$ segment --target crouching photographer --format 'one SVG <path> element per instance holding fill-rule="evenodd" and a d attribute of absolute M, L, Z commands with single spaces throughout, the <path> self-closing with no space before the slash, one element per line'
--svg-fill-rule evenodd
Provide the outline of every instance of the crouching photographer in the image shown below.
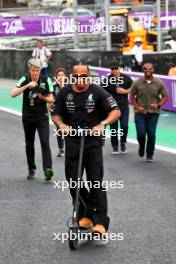
<path fill-rule="evenodd" d="M 49 142 L 49 120 L 47 107 L 47 103 L 51 103 L 53 100 L 53 87 L 52 82 L 50 78 L 44 78 L 40 77 L 41 67 L 42 69 L 41 63 L 36 59 L 33 58 L 28 61 L 28 75 L 22 77 L 17 83 L 16 88 L 12 89 L 11 96 L 15 97 L 23 93 L 23 103 L 22 118 L 24 130 L 26 146 L 26 153 L 29 172 L 27 178 L 28 179 L 33 179 L 35 172 L 36 168 L 35 159 L 35 150 L 34 145 L 36 129 L 39 135 L 41 145 L 43 162 L 44 178 L 45 181 L 49 181 L 53 175 L 52 167 L 52 163 L 51 152 Z"/>

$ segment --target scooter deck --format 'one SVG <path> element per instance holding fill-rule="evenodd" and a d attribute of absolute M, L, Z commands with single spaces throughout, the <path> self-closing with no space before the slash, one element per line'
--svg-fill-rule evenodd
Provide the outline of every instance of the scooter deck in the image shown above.
<path fill-rule="evenodd" d="M 92 230 L 94 229 L 90 228 L 89 229 L 85 228 L 80 228 L 79 226 L 78 231 L 79 229 L 80 233 L 92 233 Z"/>
<path fill-rule="evenodd" d="M 81 228 L 82 229 L 78 229 L 78 231 L 80 235 L 81 239 L 85 240 L 83 239 L 89 239 L 89 241 L 92 235 L 92 227 L 91 229 Z"/>

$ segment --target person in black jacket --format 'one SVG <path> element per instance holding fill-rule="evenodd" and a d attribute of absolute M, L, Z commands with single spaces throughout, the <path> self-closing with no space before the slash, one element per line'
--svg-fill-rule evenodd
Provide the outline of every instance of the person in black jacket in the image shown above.
<path fill-rule="evenodd" d="M 121 153 L 127 153 L 126 143 L 127 141 L 128 130 L 129 112 L 128 94 L 130 93 L 130 89 L 132 85 L 132 79 L 128 76 L 127 75 L 120 72 L 120 66 L 118 62 L 113 62 L 111 66 L 111 74 L 105 78 L 102 83 L 102 87 L 114 97 L 114 98 L 118 103 L 121 113 L 121 115 L 119 119 L 120 123 L 120 127 L 122 131 L 123 135 L 122 135 L 120 140 L 121 146 Z M 119 154 L 119 142 L 118 137 L 119 139 L 118 126 L 118 119 L 116 122 L 110 125 L 111 131 L 116 131 L 116 133 L 111 133 L 111 142 L 113 149 L 112 155 L 113 154 Z"/>

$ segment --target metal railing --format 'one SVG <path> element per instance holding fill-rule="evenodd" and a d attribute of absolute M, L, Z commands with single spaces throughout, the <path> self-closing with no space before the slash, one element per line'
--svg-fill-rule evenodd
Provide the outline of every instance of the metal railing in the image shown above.
<path fill-rule="evenodd" d="M 87 49 L 103 51 L 106 50 L 106 39 L 104 35 L 100 34 L 96 34 L 80 33 L 78 37 L 78 49 Z M 65 37 L 60 36 L 52 37 L 43 37 L 44 45 L 47 47 L 51 49 L 60 49 L 58 50 L 65 49 L 74 49 L 74 44 L 73 35 L 69 35 Z M 34 37 L 31 38 L 27 37 L 29 38 L 25 38 L 11 39 L 9 42 L 8 40 L 2 43 L 2 46 L 8 48 L 23 49 L 32 49 L 37 46 L 36 45 L 36 38 Z"/>
<path fill-rule="evenodd" d="M 37 4 L 39 5 L 34 7 L 6 8 L 0 8 L 0 12 L 5 12 L 14 13 L 21 16 L 31 16 L 36 15 L 39 13 L 45 13 L 53 15 L 59 15 L 59 13 L 66 7 L 60 5 L 53 7 L 44 7 L 43 8 L 41 4 Z M 116 4 L 112 3 L 109 5 L 112 7 L 123 8 L 125 7 L 131 9 L 132 12 L 135 12 L 135 9 L 137 12 L 144 11 L 152 11 L 156 11 L 156 1 L 152 1 L 151 0 L 147 1 L 143 1 L 146 3 L 143 5 L 136 5 L 132 4 L 132 1 L 125 1 L 118 4 L 117 2 Z M 92 4 L 87 5 L 85 4 L 80 6 L 91 10 L 96 14 L 101 10 L 104 9 L 104 4 L 100 5 Z M 176 1 L 174 0 L 168 0 L 168 5 L 169 11 L 176 11 Z M 161 5 L 161 10 L 165 12 L 166 6 L 166 0 L 162 0 L 160 1 Z"/>

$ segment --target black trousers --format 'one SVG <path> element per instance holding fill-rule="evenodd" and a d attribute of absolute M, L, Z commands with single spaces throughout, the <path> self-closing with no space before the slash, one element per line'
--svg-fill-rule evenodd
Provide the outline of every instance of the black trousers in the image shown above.
<path fill-rule="evenodd" d="M 116 131 L 116 135 L 114 132 L 112 136 L 111 134 L 111 144 L 113 148 L 118 148 L 119 144 L 118 135 L 118 128 L 119 128 L 118 124 L 120 121 L 120 127 L 122 130 L 123 134 L 120 139 L 121 144 L 122 143 L 126 143 L 127 139 L 128 131 L 129 113 L 129 109 L 127 108 L 128 109 L 121 110 L 121 115 L 119 119 L 119 122 L 118 120 L 114 123 L 110 125 L 110 129 L 114 129 L 112 130 Z"/>
<path fill-rule="evenodd" d="M 133 70 L 136 72 L 142 72 L 142 65 L 138 65 L 138 62 L 136 60 L 133 68 Z"/>
<path fill-rule="evenodd" d="M 87 189 L 85 186 L 80 188 L 80 195 L 87 207 L 86 213 L 82 202 L 80 203 L 79 212 L 79 218 L 84 217 L 88 217 L 92 220 L 94 224 L 102 224 L 107 230 L 109 226 L 109 218 L 107 215 L 107 195 L 105 190 L 102 186 L 103 176 L 103 164 L 102 143 L 102 139 L 88 138 L 85 141 L 83 160 L 82 169 L 82 174 L 85 168 L 87 178 L 86 180 L 91 182 L 91 186 Z M 69 183 L 71 180 L 76 182 L 77 180 L 78 164 L 80 148 L 80 139 L 70 139 L 66 138 L 65 141 L 66 148 L 65 157 L 65 168 L 66 178 Z M 76 192 L 76 188 L 69 188 L 73 199 L 73 204 L 75 198 Z M 99 182 L 98 188 L 95 188 L 95 182 Z"/>
<path fill-rule="evenodd" d="M 25 136 L 26 150 L 27 161 L 29 170 L 34 170 L 36 169 L 35 160 L 35 149 L 34 146 L 36 129 L 38 132 L 42 150 L 43 170 L 44 170 L 48 168 L 52 168 L 52 163 L 51 152 L 49 144 L 49 121 L 48 117 L 44 117 L 43 119 L 37 120 L 32 121 L 32 120 L 23 119 L 23 124 Z"/>
<path fill-rule="evenodd" d="M 60 149 L 64 149 L 64 139 L 62 134 L 60 132 L 58 136 L 57 134 L 57 141 L 59 150 Z M 58 131 L 59 128 L 60 127 L 56 127 Z"/>

